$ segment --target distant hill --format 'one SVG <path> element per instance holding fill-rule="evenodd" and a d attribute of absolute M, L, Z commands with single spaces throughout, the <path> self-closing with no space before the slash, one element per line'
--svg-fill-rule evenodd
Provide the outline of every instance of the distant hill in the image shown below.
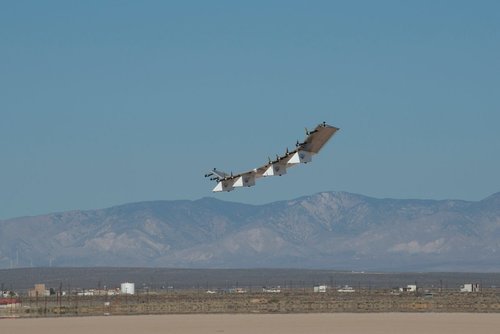
<path fill-rule="evenodd" d="M 478 202 L 454 200 L 411 200 L 379 199 L 343 192 L 325 192 L 293 200 L 277 202 L 259 206 L 221 201 L 213 198 L 205 198 L 194 201 L 157 201 L 128 204 L 99 210 L 74 211 L 0 221 L 0 268 L 18 267 L 77 266 L 117 266 L 208 268 L 302 268 L 401 271 L 500 271 L 500 192 Z"/>

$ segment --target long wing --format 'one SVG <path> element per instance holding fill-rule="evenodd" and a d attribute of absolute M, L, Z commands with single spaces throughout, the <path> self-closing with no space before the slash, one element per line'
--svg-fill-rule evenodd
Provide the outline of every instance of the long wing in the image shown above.
<path fill-rule="evenodd" d="M 309 132 L 307 137 L 304 142 L 300 145 L 302 150 L 315 154 L 317 154 L 326 143 L 339 129 L 339 128 L 334 127 L 324 123 L 317 126 L 313 131 Z"/>
<path fill-rule="evenodd" d="M 340 128 L 328 125 L 324 122 L 316 127 L 313 131 L 306 131 L 307 138 L 301 143 L 297 141 L 295 150 L 291 151 L 287 150 L 285 154 L 281 156 L 277 155 L 275 160 L 269 159 L 268 163 L 252 170 L 234 175 L 223 172 L 215 168 L 204 176 L 218 182 L 213 192 L 230 191 L 237 187 L 249 187 L 254 186 L 257 178 L 272 176 L 281 176 L 287 173 L 287 169 L 302 163 L 307 163 L 312 161 L 312 156 L 318 153 L 328 141 Z"/>

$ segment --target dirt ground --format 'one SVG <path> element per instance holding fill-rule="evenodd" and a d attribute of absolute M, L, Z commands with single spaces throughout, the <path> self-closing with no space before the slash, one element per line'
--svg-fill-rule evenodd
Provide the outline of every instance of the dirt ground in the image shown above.
<path fill-rule="evenodd" d="M 365 314 L 342 313 L 338 314 L 222 314 L 206 315 L 202 314 L 186 315 L 109 316 L 93 317 L 14 319 L 0 319 L 0 333 L 23 334 L 64 334 L 68 333 L 77 334 L 89 333 L 96 334 L 102 333 L 115 334 L 142 333 L 140 334 L 161 333 L 192 334 L 197 333 L 237 333 L 241 334 L 300 333 L 411 333 L 444 334 L 442 333 L 466 334 L 498 333 L 500 326 L 500 314 L 468 313 L 375 313 Z"/>

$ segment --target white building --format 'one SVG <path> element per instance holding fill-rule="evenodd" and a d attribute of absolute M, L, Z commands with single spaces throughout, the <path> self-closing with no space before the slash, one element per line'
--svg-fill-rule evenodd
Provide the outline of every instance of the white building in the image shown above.
<path fill-rule="evenodd" d="M 416 292 L 417 290 L 417 286 L 413 284 L 409 285 L 408 284 L 406 288 L 403 288 L 405 287 L 399 289 L 401 293 L 402 292 Z"/>
<path fill-rule="evenodd" d="M 467 283 L 463 285 L 462 285 L 460 289 L 460 292 L 478 292 L 480 291 L 480 287 L 479 283 Z"/>
<path fill-rule="evenodd" d="M 345 286 L 337 290 L 338 292 L 342 292 L 345 293 L 343 292 L 351 293 L 356 291 L 351 287 L 347 285 L 345 285 Z"/>
<path fill-rule="evenodd" d="M 134 283 L 124 282 L 126 283 L 121 283 L 121 293 L 124 294 L 128 294 L 132 295 L 135 294 L 135 285 Z"/>
<path fill-rule="evenodd" d="M 317 285 L 319 286 L 314 286 L 313 291 L 316 293 L 326 293 L 327 287 L 326 285 Z"/>

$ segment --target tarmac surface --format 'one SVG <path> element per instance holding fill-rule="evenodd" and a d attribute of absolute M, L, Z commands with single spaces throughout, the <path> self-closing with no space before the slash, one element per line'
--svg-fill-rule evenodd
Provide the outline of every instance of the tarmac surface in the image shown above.
<path fill-rule="evenodd" d="M 161 315 L 80 317 L 48 318 L 36 318 L 0 319 L 1 333 L 24 334 L 32 333 L 43 334 L 79 334 L 88 333 L 97 334 L 101 333 L 118 334 L 139 333 L 143 334 L 158 333 L 174 333 L 183 334 L 206 333 L 227 333 L 244 334 L 257 333 L 261 334 L 280 333 L 292 334 L 297 333 L 410 333 L 419 333 L 436 334 L 451 333 L 455 334 L 468 333 L 480 334 L 485 333 L 498 333 L 500 326 L 500 314 L 476 313 L 374 313 L 366 314 L 343 313 L 339 314 L 227 314 Z"/>

